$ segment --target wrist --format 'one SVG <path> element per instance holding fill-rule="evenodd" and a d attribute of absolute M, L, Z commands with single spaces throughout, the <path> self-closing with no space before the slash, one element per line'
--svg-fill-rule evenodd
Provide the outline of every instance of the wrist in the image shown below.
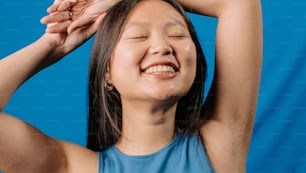
<path fill-rule="evenodd" d="M 61 43 L 48 34 L 45 34 L 37 41 L 40 46 L 42 53 L 46 55 L 47 56 L 43 56 L 44 58 L 42 61 L 44 65 L 44 66 L 48 66 L 58 61 L 65 55 L 61 48 Z"/>
<path fill-rule="evenodd" d="M 44 34 L 38 41 L 45 45 L 46 47 L 47 45 L 47 49 L 54 50 L 58 47 L 59 47 L 60 44 L 59 41 L 58 41 L 50 36 L 50 34 Z"/>

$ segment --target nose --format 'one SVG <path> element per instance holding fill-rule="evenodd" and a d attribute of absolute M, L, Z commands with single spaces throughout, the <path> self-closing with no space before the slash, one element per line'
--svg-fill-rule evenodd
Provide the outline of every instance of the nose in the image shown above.
<path fill-rule="evenodd" d="M 153 39 L 152 40 L 149 50 L 149 53 L 152 54 L 159 54 L 166 55 L 171 54 L 173 53 L 173 49 L 171 45 L 167 39 L 168 38 L 160 37 L 162 36 L 158 37 L 157 37 Z"/>

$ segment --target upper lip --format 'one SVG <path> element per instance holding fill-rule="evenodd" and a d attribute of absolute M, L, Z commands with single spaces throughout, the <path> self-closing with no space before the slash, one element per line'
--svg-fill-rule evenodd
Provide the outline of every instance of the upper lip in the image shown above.
<path fill-rule="evenodd" d="M 173 67 L 176 72 L 179 70 L 179 66 L 176 64 L 172 62 L 168 61 L 163 61 L 159 62 L 155 62 L 150 64 L 151 65 L 146 66 L 143 68 L 141 68 L 142 73 L 143 72 L 147 69 L 153 66 L 162 65 L 167 65 Z"/>

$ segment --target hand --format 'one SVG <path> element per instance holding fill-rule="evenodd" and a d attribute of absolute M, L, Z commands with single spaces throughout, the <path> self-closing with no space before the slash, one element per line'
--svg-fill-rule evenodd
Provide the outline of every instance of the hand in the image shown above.
<path fill-rule="evenodd" d="M 49 44 L 54 45 L 55 49 L 53 52 L 53 56 L 55 59 L 60 58 L 66 55 L 78 47 L 90 38 L 97 30 L 100 24 L 104 17 L 104 15 L 100 15 L 95 21 L 96 22 L 83 26 L 79 27 L 75 29 L 69 33 L 65 30 L 64 32 L 58 31 L 60 32 L 45 32 L 44 36 Z M 53 26 L 60 29 L 67 28 L 71 22 L 72 21 L 64 21 L 66 22 L 48 24 L 47 28 L 52 28 Z"/>
<path fill-rule="evenodd" d="M 99 25 L 103 19 L 105 15 L 107 10 L 119 0 L 59 0 L 55 0 L 54 4 L 49 7 L 47 11 L 51 14 L 42 18 L 41 23 L 47 24 L 46 34 L 45 34 L 49 41 L 56 44 L 57 50 L 54 52 L 61 57 L 67 54 L 80 45 L 92 36 L 96 31 Z"/>
<path fill-rule="evenodd" d="M 107 10 L 115 4 L 121 0 L 56 0 L 54 4 L 49 7 L 47 11 L 51 14 L 43 18 L 41 22 L 46 24 L 53 23 L 57 22 L 57 25 L 48 27 L 46 32 L 63 32 L 66 28 L 68 33 L 69 33 L 76 29 L 76 28 L 91 24 L 95 22 L 100 15 L 105 15 Z M 68 27 L 66 23 L 62 22 L 67 20 L 71 20 L 72 22 Z"/>

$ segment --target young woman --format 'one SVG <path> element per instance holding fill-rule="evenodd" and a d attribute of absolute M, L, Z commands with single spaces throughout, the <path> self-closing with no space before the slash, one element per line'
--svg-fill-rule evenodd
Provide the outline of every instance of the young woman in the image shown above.
<path fill-rule="evenodd" d="M 10 97 L 21 84 L 40 70 L 56 62 L 86 40 L 98 29 L 91 57 L 89 80 L 89 114 L 88 149 L 80 146 L 48 137 L 29 125 L 5 113 L 0 113 L 0 170 L 7 172 L 74 172 L 183 172 L 245 172 L 248 147 L 250 141 L 257 98 L 260 72 L 262 47 L 261 18 L 260 0 L 215 0 L 199 1 L 181 0 L 180 2 L 187 10 L 205 15 L 216 16 L 218 20 L 216 55 L 216 70 L 214 82 L 208 98 L 202 108 L 203 86 L 206 66 L 202 52 L 193 29 L 179 4 L 171 0 L 125 0 L 118 3 L 110 0 L 76 1 L 63 0 L 55 3 L 48 11 L 52 14 L 42 20 L 48 24 L 47 33 L 31 45 L 1 60 L 0 65 L 1 91 L 0 110 L 2 110 Z"/>

